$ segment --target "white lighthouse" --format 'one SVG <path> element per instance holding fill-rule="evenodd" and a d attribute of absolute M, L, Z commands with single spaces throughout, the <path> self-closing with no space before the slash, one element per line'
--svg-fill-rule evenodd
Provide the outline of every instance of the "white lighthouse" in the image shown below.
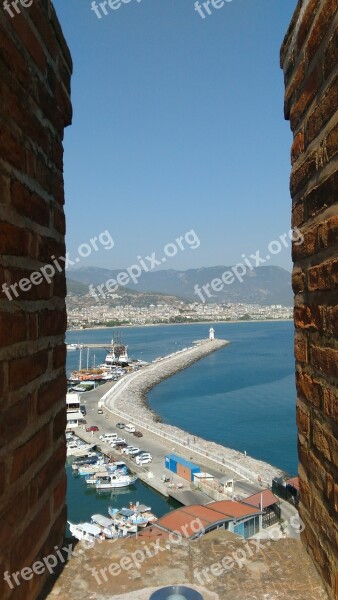
<path fill-rule="evenodd" d="M 212 341 L 215 339 L 215 332 L 213 327 L 211 327 L 209 331 L 209 340 Z"/>

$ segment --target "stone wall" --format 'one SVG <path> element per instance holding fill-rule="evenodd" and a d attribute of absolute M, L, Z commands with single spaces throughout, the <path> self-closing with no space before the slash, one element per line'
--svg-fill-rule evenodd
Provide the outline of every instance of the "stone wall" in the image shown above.
<path fill-rule="evenodd" d="M 54 547 L 62 543 L 66 519 L 65 500 L 65 396 L 66 390 L 64 333 L 66 328 L 64 263 L 61 259 L 55 275 L 48 284 L 40 269 L 59 257 L 65 257 L 64 236 L 65 232 L 63 174 L 63 150 L 62 143 L 64 128 L 71 120 L 70 85 L 72 62 L 53 8 L 49 0 L 36 0 L 28 7 L 28 2 L 9 4 L 12 15 L 0 4 L 0 69 L 1 91 L 0 130 L 0 480 L 0 599 L 10 598 L 30 600 L 37 597 L 46 575 L 32 576 L 26 571 L 18 576 L 20 585 L 11 580 L 11 585 L 4 580 L 3 572 L 15 573 L 42 557 L 55 552 Z"/>
<path fill-rule="evenodd" d="M 337 0 L 301 0 L 298 5 L 281 50 L 281 63 L 284 71 L 286 88 L 285 103 L 285 117 L 290 120 L 294 138 L 291 153 L 292 171 L 291 175 L 292 223 L 301 229 L 304 236 L 304 244 L 293 247 L 293 287 L 295 294 L 295 353 L 296 361 L 298 441 L 300 465 L 299 470 L 301 485 L 301 516 L 306 525 L 303 540 L 319 571 L 332 598 L 338 597 L 338 529 L 337 522 L 338 500 L 338 452 L 337 429 L 338 405 L 337 391 L 338 377 L 338 334 L 337 285 L 338 276 L 337 241 L 338 217 L 337 194 L 337 134 L 338 130 L 337 107 L 338 94 L 337 47 Z"/>

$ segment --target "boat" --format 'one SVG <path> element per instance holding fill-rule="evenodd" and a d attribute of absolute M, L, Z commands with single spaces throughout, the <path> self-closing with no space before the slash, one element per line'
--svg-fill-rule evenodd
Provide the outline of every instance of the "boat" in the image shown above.
<path fill-rule="evenodd" d="M 100 478 L 99 482 L 95 486 L 97 490 L 103 490 L 103 489 L 107 490 L 125 487 L 127 487 L 133 484 L 138 480 L 137 476 L 127 475 L 117 473 Z"/>
<path fill-rule="evenodd" d="M 130 503 L 130 508 L 124 508 L 120 509 L 108 507 L 108 512 L 110 516 L 114 519 L 118 519 L 122 517 L 126 519 L 133 524 L 139 527 L 145 527 L 149 524 L 157 521 L 157 517 L 151 512 L 151 507 L 137 503 L 136 504 Z"/>
<path fill-rule="evenodd" d="M 104 536 L 99 526 L 90 523 L 84 522 L 86 523 L 75 524 L 67 520 L 69 527 L 70 531 L 74 537 L 80 541 L 82 540 L 91 541 L 94 543 L 99 540 L 103 540 Z"/>
<path fill-rule="evenodd" d="M 72 457 L 70 456 L 79 457 L 89 457 L 90 451 L 94 446 L 96 444 L 85 444 L 73 443 L 69 442 L 71 443 L 67 443 L 67 457 Z"/>
<path fill-rule="evenodd" d="M 116 529 L 113 520 L 100 514 L 96 514 L 91 516 L 91 520 L 93 524 L 101 528 L 101 532 L 105 537 L 107 539 L 115 539 L 123 536 L 123 533 Z"/>
<path fill-rule="evenodd" d="M 67 351 L 73 351 L 78 349 L 78 345 L 74 343 L 69 343 L 71 344 L 67 344 Z"/>

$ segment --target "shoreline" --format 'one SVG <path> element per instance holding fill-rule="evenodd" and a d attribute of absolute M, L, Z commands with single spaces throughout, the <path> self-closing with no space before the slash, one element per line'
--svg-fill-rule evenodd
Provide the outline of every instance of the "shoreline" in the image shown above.
<path fill-rule="evenodd" d="M 166 379 L 189 367 L 209 354 L 227 346 L 231 342 L 215 339 L 214 342 L 205 341 L 184 352 L 167 357 L 142 369 L 136 373 L 127 376 L 114 385 L 101 399 L 104 400 L 106 409 L 120 418 L 126 419 L 139 427 L 146 429 L 152 429 L 154 434 L 164 438 L 166 442 L 176 443 L 183 447 L 185 452 L 192 453 L 203 456 L 206 461 L 211 461 L 222 463 L 234 472 L 254 483 L 262 481 L 270 484 L 273 477 L 285 475 L 284 471 L 268 463 L 251 457 L 231 448 L 227 448 L 215 442 L 201 438 L 175 426 L 166 423 L 149 407 L 147 395 L 150 390 Z M 209 347 L 205 344 L 213 344 Z"/>
<path fill-rule="evenodd" d="M 127 328 L 126 329 L 138 328 L 161 327 L 174 326 L 209 325 L 213 325 L 215 326 L 225 324 L 237 324 L 241 323 L 245 324 L 252 323 L 293 323 L 293 318 L 289 319 L 279 319 L 245 320 L 217 321 L 196 321 L 184 323 L 158 323 L 154 324 L 132 325 L 124 325 L 110 326 L 108 327 L 104 326 L 100 326 L 76 329 L 67 329 L 65 334 L 73 332 L 104 330 L 117 329 Z"/>

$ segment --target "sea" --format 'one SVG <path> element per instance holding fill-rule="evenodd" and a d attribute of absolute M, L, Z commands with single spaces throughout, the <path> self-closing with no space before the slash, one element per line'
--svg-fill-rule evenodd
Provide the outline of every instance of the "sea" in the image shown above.
<path fill-rule="evenodd" d="M 159 384 L 148 395 L 150 407 L 162 417 L 163 421 L 181 428 L 190 433 L 235 449 L 276 466 L 292 475 L 297 475 L 297 436 L 295 416 L 295 392 L 293 346 L 293 322 L 244 322 L 214 324 L 216 337 L 229 340 L 230 344 Z M 67 332 L 67 343 L 109 343 L 116 334 L 128 345 L 129 357 L 149 361 L 191 345 L 194 341 L 207 338 L 210 324 L 201 324 L 114 328 L 74 331 Z M 82 478 L 75 478 L 68 466 L 68 516 L 78 521 L 88 519 L 93 512 L 107 514 L 107 506 L 128 506 L 129 501 L 138 501 L 149 504 L 159 516 L 178 506 L 175 502 L 164 498 L 141 482 L 137 482 L 133 488 L 113 495 L 98 496 L 94 490 L 86 490 Z M 106 350 L 96 349 L 82 353 L 82 367 L 97 365 L 104 361 Z M 69 351 L 67 357 L 67 372 L 79 367 L 79 351 Z"/>

